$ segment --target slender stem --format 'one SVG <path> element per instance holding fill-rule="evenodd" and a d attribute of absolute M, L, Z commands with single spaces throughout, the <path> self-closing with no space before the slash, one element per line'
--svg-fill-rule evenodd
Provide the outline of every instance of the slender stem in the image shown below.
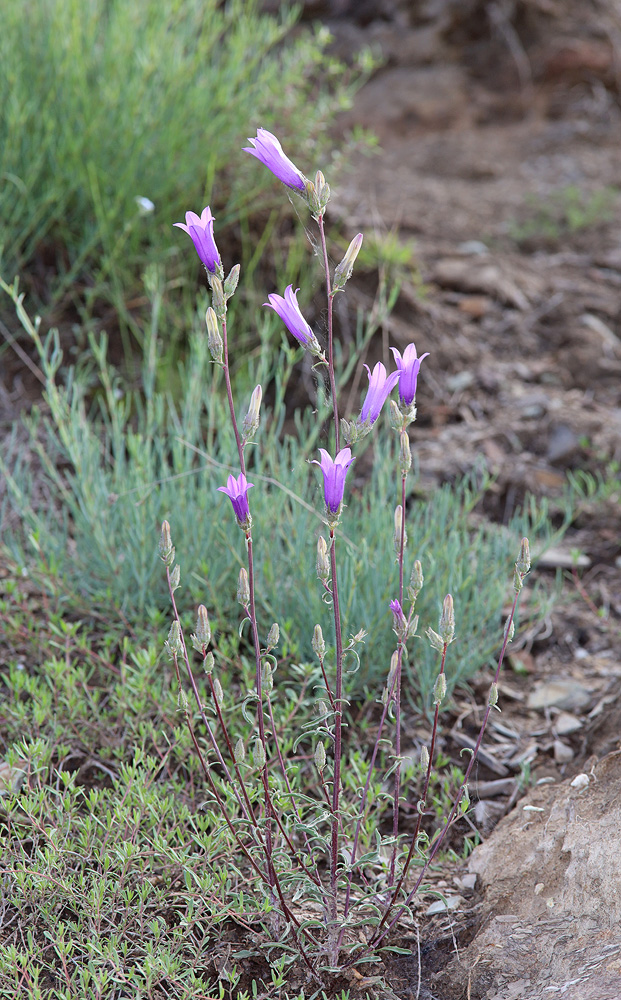
<path fill-rule="evenodd" d="M 435 709 L 426 775 L 422 795 L 418 805 L 418 813 L 415 828 L 410 841 L 409 851 L 398 882 L 395 888 L 389 905 L 379 925 L 379 930 L 383 926 L 387 919 L 391 909 L 397 898 L 406 876 L 416 847 L 426 805 L 432 767 L 435 751 L 435 746 L 438 728 L 439 710 L 440 706 L 437 702 Z M 443 648 L 440 673 L 444 673 L 447 648 L 447 643 Z"/>
<path fill-rule="evenodd" d="M 276 730 L 271 699 L 268 693 L 267 700 L 268 712 L 272 731 L 272 735 L 281 770 L 289 796 L 289 800 L 291 804 L 296 818 L 301 825 L 302 821 L 286 769 Z M 317 885 L 321 885 L 317 867 L 306 832 L 302 830 L 302 835 L 308 858 L 313 860 L 315 870 L 314 875 L 303 862 L 298 852 L 291 842 L 279 819 L 278 814 L 274 812 L 279 828 L 290 849 L 292 855 L 305 872 Z"/>
<path fill-rule="evenodd" d="M 398 658 L 396 674 L 395 697 L 395 755 L 397 759 L 397 764 L 394 775 L 393 808 L 393 836 L 394 840 L 387 883 L 389 887 L 394 883 L 399 825 L 399 808 L 401 772 L 401 680 L 404 643 L 401 639 L 398 645 Z M 402 512 L 400 533 L 399 556 L 399 603 L 403 608 L 404 572 L 405 526 L 406 474 L 402 474 L 401 485 L 401 508 Z"/>
<path fill-rule="evenodd" d="M 330 529 L 330 555 L 335 633 L 336 653 L 336 675 L 334 701 L 335 722 L 334 735 L 334 773 L 333 778 L 330 877 L 332 917 L 336 922 L 337 912 L 337 878 L 339 843 L 341 763 L 342 747 L 342 672 L 343 656 L 341 622 L 338 591 L 336 552 L 336 541 L 334 529 Z M 336 965 L 337 956 L 333 954 L 332 959 Z"/>
<path fill-rule="evenodd" d="M 333 410 L 333 416 L 335 432 L 335 453 L 338 454 L 340 447 L 340 439 L 339 420 L 333 350 L 333 306 L 334 294 L 332 290 L 323 214 L 317 218 L 319 228 L 326 279 L 328 318 L 328 367 Z"/>
<path fill-rule="evenodd" d="M 217 697 L 212 675 L 210 671 L 208 677 L 212 698 L 221 728 L 234 768 L 245 802 L 254 822 L 256 823 L 256 818 L 254 814 L 254 810 L 251 804 L 243 777 L 236 759 L 235 754 L 225 721 L 223 717 L 220 705 Z"/>
<path fill-rule="evenodd" d="M 254 825 L 255 821 L 252 809 L 249 814 L 234 782 L 230 771 L 219 748 L 215 735 L 205 712 L 191 667 L 183 633 L 180 627 L 180 634 L 183 650 L 183 658 L 195 701 L 202 721 L 214 750 L 219 763 L 223 770 L 226 779 L 231 785 L 243 814 L 248 822 Z M 166 569 L 169 591 L 175 619 L 181 624 L 170 579 L 170 571 L 168 567 Z"/>
<path fill-rule="evenodd" d="M 382 920 L 376 929 L 363 954 L 377 946 L 380 942 L 398 921 L 419 888 L 448 831 L 454 820 L 462 797 L 479 752 L 492 706 L 489 700 L 482 722 L 474 749 L 471 754 L 470 760 L 450 813 L 434 843 L 432 850 L 427 857 L 414 886 L 389 923 L 385 922 L 395 903 L 396 893 L 394 893 L 390 904 Z M 519 594 L 516 592 L 505 630 L 504 637 L 492 685 L 497 685 L 502 666 L 517 605 Z M 527 574 L 523 573 L 521 579 Z M 358 954 L 356 958 L 362 957 Z"/>
<path fill-rule="evenodd" d="M 235 411 L 230 378 L 228 348 L 227 323 L 225 315 L 222 320 L 223 342 L 223 368 L 229 409 L 239 457 L 241 472 L 246 475 L 244 452 L 237 421 Z"/>
<path fill-rule="evenodd" d="M 382 713 L 379 724 L 371 759 L 370 760 L 367 775 L 360 802 L 360 809 L 354 835 L 350 860 L 350 870 L 346 893 L 344 909 L 343 924 L 346 920 L 349 912 L 351 892 L 353 879 L 353 867 L 357 851 L 361 826 L 364 816 L 370 783 L 380 745 L 383 729 L 391 701 L 394 695 L 397 677 L 395 672 L 390 689 L 387 693 L 386 701 Z M 341 933 L 341 939 L 345 929 L 343 925 Z"/>
<path fill-rule="evenodd" d="M 221 813 L 232 835 L 250 864 L 262 880 L 266 881 L 266 875 L 260 868 L 241 839 L 238 832 L 229 816 L 226 806 L 214 781 L 209 767 L 204 758 L 202 751 L 198 742 L 190 719 L 189 712 L 186 712 L 186 722 L 195 750 L 204 773 L 213 794 L 218 804 Z M 178 683 L 181 689 L 181 679 L 176 654 L 173 654 L 173 660 L 177 676 Z"/>

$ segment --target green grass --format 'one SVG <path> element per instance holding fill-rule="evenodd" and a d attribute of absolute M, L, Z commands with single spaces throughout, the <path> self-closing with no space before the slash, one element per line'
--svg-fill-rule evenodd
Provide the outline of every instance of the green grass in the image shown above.
<path fill-rule="evenodd" d="M 614 206 L 618 192 L 616 188 L 608 186 L 589 193 L 574 185 L 568 185 L 551 192 L 547 197 L 533 196 L 526 201 L 521 219 L 513 221 L 509 228 L 509 234 L 513 240 L 519 244 L 541 241 L 555 245 L 582 232 L 612 220 L 614 213 Z"/>
<path fill-rule="evenodd" d="M 217 216 L 218 233 L 244 246 L 250 226 L 271 232 L 283 213 L 274 196 L 279 185 L 240 150 L 259 125 L 276 131 L 309 174 L 329 163 L 327 128 L 337 110 L 348 105 L 361 77 L 360 68 L 349 71 L 325 52 L 329 37 L 327 30 L 291 32 L 300 8 L 286 3 L 278 17 L 262 14 L 257 0 L 145 0 L 136 6 L 115 0 L 29 0 L 27 17 L 21 0 L 3 3 L 0 42 L 0 273 L 10 281 L 17 272 L 27 276 L 27 292 L 37 311 L 86 318 L 104 315 L 126 333 L 130 331 L 142 342 L 140 315 L 141 277 L 149 265 L 158 264 L 166 283 L 183 282 L 179 261 L 187 268 L 187 237 L 171 225 L 210 202 Z M 143 214 L 135 201 L 146 196 L 154 205 L 153 213 Z M 252 250 L 242 253 L 249 272 L 258 265 Z"/>

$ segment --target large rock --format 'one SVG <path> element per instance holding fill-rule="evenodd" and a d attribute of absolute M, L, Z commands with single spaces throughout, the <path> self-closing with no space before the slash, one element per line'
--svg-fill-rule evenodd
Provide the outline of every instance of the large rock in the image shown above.
<path fill-rule="evenodd" d="M 587 776 L 560 784 L 536 787 L 471 856 L 470 870 L 479 876 L 483 894 L 480 928 L 472 941 L 434 981 L 433 994 L 482 1000 L 591 1000 L 619 1000 L 621 990 L 621 751 L 614 751 L 597 763 Z"/>

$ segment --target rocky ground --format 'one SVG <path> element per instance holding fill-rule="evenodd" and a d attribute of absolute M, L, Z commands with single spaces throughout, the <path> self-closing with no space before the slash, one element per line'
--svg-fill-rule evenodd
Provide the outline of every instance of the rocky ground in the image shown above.
<path fill-rule="evenodd" d="M 548 555 L 548 565 L 566 567 L 568 579 L 560 601 L 545 623 L 524 639 L 502 697 L 502 721 L 492 725 L 474 813 L 485 838 L 464 871 L 447 875 L 443 882 L 453 913 L 429 917 L 423 907 L 418 932 L 422 963 L 403 961 L 389 981 L 398 996 L 511 1000 L 561 996 L 570 1000 L 613 1000 L 621 995 L 618 850 L 621 597 L 621 308 L 621 238 L 619 234 L 621 11 L 614 3 L 526 0 L 494 3 L 475 0 L 356 4 L 335 2 L 307 8 L 328 17 L 338 51 L 345 56 L 366 43 L 381 51 L 385 63 L 360 93 L 342 128 L 362 125 L 379 135 L 381 153 L 359 161 L 334 198 L 347 232 L 366 231 L 413 247 L 412 281 L 406 280 L 388 325 L 391 341 L 401 347 L 415 339 L 419 352 L 430 351 L 419 382 L 419 417 L 413 436 L 423 481 L 430 486 L 463 473 L 482 461 L 497 478 L 484 513 L 504 523 L 527 493 L 558 497 L 568 472 L 600 474 L 609 480 L 608 498 L 584 507 L 561 547 Z M 475 721 L 476 711 L 465 701 L 455 723 L 462 736 Z M 517 797 L 516 773 L 527 766 L 533 787 L 525 798 Z M 373 290 L 358 282 L 358 302 L 371 301 Z M 570 572 L 572 547 L 581 551 L 581 569 Z"/>

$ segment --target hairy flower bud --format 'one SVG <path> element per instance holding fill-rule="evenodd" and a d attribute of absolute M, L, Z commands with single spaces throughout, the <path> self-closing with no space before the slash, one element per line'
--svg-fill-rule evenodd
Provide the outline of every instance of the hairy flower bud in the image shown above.
<path fill-rule="evenodd" d="M 240 737 L 236 742 L 234 748 L 234 759 L 236 764 L 241 764 L 245 762 L 246 755 L 244 743 L 243 739 Z"/>
<path fill-rule="evenodd" d="M 223 289 L 225 299 L 228 300 L 235 292 L 239 281 L 240 271 L 240 264 L 235 264 L 224 282 Z"/>
<path fill-rule="evenodd" d="M 497 685 L 494 681 L 491 685 L 488 700 L 488 705 L 491 707 L 496 707 L 498 700 L 498 689 Z"/>
<path fill-rule="evenodd" d="M 420 761 L 422 769 L 425 770 L 429 767 L 429 752 L 426 746 L 422 745 L 420 753 Z"/>
<path fill-rule="evenodd" d="M 431 646 L 435 649 L 439 651 L 444 651 L 444 642 L 441 636 L 436 633 L 431 627 L 427 627 L 425 635 L 426 634 L 430 642 Z"/>
<path fill-rule="evenodd" d="M 318 623 L 314 629 L 312 644 L 313 650 L 319 659 L 322 661 L 325 655 L 326 647 L 321 627 Z"/>
<path fill-rule="evenodd" d="M 407 476 L 412 464 L 411 448 L 409 438 L 407 431 L 402 430 L 400 434 L 400 470 L 403 477 Z"/>
<path fill-rule="evenodd" d="M 262 688 L 265 694 L 267 695 L 271 694 L 273 687 L 273 676 L 271 666 L 269 662 L 265 662 L 262 666 L 261 671 L 261 676 Z"/>
<path fill-rule="evenodd" d="M 214 656 L 212 652 L 208 651 L 205 656 L 203 664 L 204 670 L 207 675 L 212 674 L 215 664 Z"/>
<path fill-rule="evenodd" d="M 205 317 L 208 339 L 208 348 L 214 362 L 221 363 L 223 355 L 223 343 L 216 314 L 211 306 L 207 309 Z"/>
<path fill-rule="evenodd" d="M 404 641 L 407 636 L 408 627 L 407 626 L 407 622 L 399 601 L 395 599 L 396 600 L 391 601 L 389 606 L 393 616 L 393 628 L 400 642 Z"/>
<path fill-rule="evenodd" d="M 277 623 L 273 623 L 268 633 L 267 638 L 267 646 L 270 650 L 274 648 L 278 645 L 279 639 L 279 626 Z"/>
<path fill-rule="evenodd" d="M 174 560 L 175 551 L 171 539 L 170 526 L 168 520 L 162 522 L 160 539 L 158 548 L 160 556 L 167 567 L 171 567 Z"/>
<path fill-rule="evenodd" d="M 330 189 L 322 172 L 317 170 L 314 183 L 305 178 L 305 192 L 307 203 L 314 217 L 318 217 L 324 212 L 330 197 Z"/>
<path fill-rule="evenodd" d="M 386 687 L 388 695 L 390 695 L 394 682 L 399 663 L 399 658 L 398 651 L 395 650 L 392 654 L 390 664 Z"/>
<path fill-rule="evenodd" d="M 351 276 L 354 264 L 363 242 L 363 234 L 359 233 L 352 240 L 345 255 L 335 270 L 333 287 L 332 289 L 333 293 L 343 289 L 345 285 Z"/>
<path fill-rule="evenodd" d="M 203 652 L 205 646 L 209 644 L 211 637 L 211 629 L 208 617 L 207 609 L 204 605 L 200 605 L 198 609 L 197 616 L 196 632 L 191 637 L 192 645 L 194 649 L 201 653 Z"/>
<path fill-rule="evenodd" d="M 410 586 L 417 596 L 420 591 L 421 591 L 424 583 L 421 560 L 416 560 L 414 563 L 410 579 Z"/>
<path fill-rule="evenodd" d="M 444 673 L 440 673 L 438 676 L 433 689 L 433 698 L 434 704 L 439 705 L 444 699 L 446 695 L 446 678 Z"/>
<path fill-rule="evenodd" d="M 449 594 L 444 599 L 442 612 L 440 616 L 438 633 L 447 645 L 453 641 L 455 629 L 455 620 L 453 602 L 453 597 Z"/>
<path fill-rule="evenodd" d="M 213 694 L 216 701 L 219 706 L 223 705 L 224 696 L 222 687 L 218 678 L 214 678 L 213 683 L 214 689 Z"/>
<path fill-rule="evenodd" d="M 239 571 L 237 595 L 237 600 L 243 608 L 247 607 L 250 601 L 250 593 L 248 575 L 247 571 L 243 566 Z"/>
<path fill-rule="evenodd" d="M 208 274 L 208 279 L 211 287 L 212 295 L 212 305 L 219 320 L 223 320 L 226 315 L 226 304 L 222 282 L 219 277 L 214 274 Z"/>
<path fill-rule="evenodd" d="M 326 585 L 330 575 L 330 562 L 328 554 L 328 549 L 326 541 L 323 536 L 319 536 L 317 542 L 317 553 L 316 566 L 318 578 Z"/>
<path fill-rule="evenodd" d="M 261 385 L 257 385 L 253 391 L 248 410 L 243 422 L 243 437 L 244 441 L 249 441 L 254 437 L 259 425 L 262 396 L 262 389 Z"/>
<path fill-rule="evenodd" d="M 392 430 L 401 432 L 403 425 L 403 417 L 396 401 L 390 398 L 389 403 L 389 424 Z"/>
<path fill-rule="evenodd" d="M 171 625 L 165 647 L 167 650 L 171 659 L 183 655 L 183 642 L 182 642 L 180 625 L 177 619 L 174 619 Z"/>
<path fill-rule="evenodd" d="M 323 772 L 326 762 L 326 754 L 324 745 L 319 741 L 316 746 L 314 754 L 314 758 L 315 764 L 319 772 Z"/>
<path fill-rule="evenodd" d="M 506 619 L 504 631 L 507 637 L 507 644 L 513 640 L 515 632 L 515 620 L 510 616 Z"/>
<path fill-rule="evenodd" d="M 180 567 L 177 563 L 173 568 L 170 574 L 170 586 L 173 593 L 179 588 L 180 584 Z"/>
<path fill-rule="evenodd" d="M 401 551 L 402 530 L 403 532 L 403 548 L 407 547 L 407 533 L 403 525 L 403 509 L 401 505 L 399 505 L 395 508 L 394 517 L 394 529 L 393 542 L 395 551 L 398 557 Z"/>
<path fill-rule="evenodd" d="M 516 565 L 518 572 L 523 576 L 527 574 L 530 570 L 531 562 L 530 556 L 529 541 L 527 537 L 523 537 L 521 541 L 520 553 Z"/>
<path fill-rule="evenodd" d="M 266 757 L 263 745 L 260 739 L 256 739 L 253 751 L 253 758 L 255 766 L 261 770 L 266 765 Z"/>

